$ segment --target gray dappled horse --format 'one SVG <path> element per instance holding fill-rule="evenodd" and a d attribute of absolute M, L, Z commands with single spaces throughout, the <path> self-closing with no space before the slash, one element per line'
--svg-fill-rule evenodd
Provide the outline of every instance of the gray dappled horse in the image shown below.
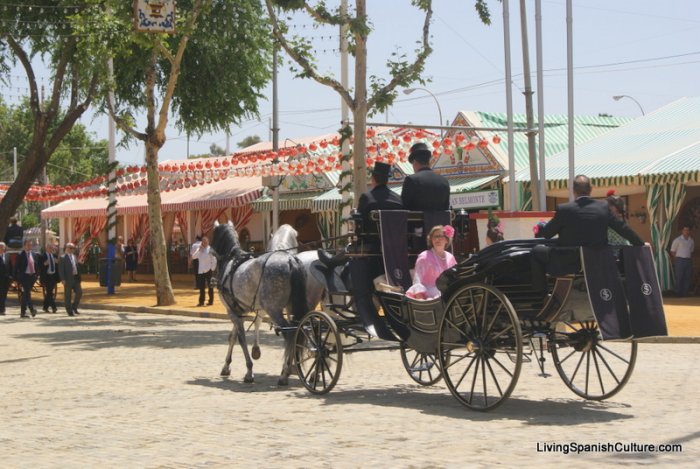
<path fill-rule="evenodd" d="M 310 272 L 311 264 L 318 259 L 318 254 L 316 250 L 298 253 L 298 233 L 290 224 L 282 224 L 273 234 L 268 244 L 267 252 L 281 251 L 285 251 L 295 255 L 301 262 L 306 272 L 306 294 L 308 306 L 313 309 L 320 303 L 323 298 L 325 291 L 325 285 L 317 280 Z M 254 344 L 252 348 L 252 358 L 257 360 L 261 354 L 259 344 L 259 332 L 262 319 L 261 315 L 257 314 L 254 321 Z"/>
<path fill-rule="evenodd" d="M 229 347 L 224 366 L 221 371 L 221 376 L 229 376 L 232 351 L 236 341 L 240 342 L 245 357 L 247 372 L 243 380 L 249 384 L 254 381 L 253 364 L 247 346 L 243 316 L 247 311 L 264 310 L 276 326 L 281 328 L 285 343 L 283 366 L 278 384 L 285 385 L 292 370 L 294 333 L 284 315 L 285 307 L 295 321 L 299 321 L 308 310 L 305 292 L 306 276 L 304 267 L 296 256 L 285 251 L 269 252 L 251 259 L 240 247 L 237 234 L 231 222 L 224 224 L 215 223 L 211 245 L 217 258 L 219 273 L 217 280 L 219 293 L 234 327 L 229 337 Z"/>

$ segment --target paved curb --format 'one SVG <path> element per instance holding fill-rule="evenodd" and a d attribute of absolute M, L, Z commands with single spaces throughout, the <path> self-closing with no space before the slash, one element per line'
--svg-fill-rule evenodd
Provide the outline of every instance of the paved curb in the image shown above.
<path fill-rule="evenodd" d="M 85 303 L 81 303 L 81 308 L 87 309 L 112 310 L 122 312 L 145 313 L 152 314 L 171 315 L 191 317 L 212 319 L 229 320 L 227 313 L 206 312 L 202 312 L 177 309 L 169 309 L 157 307 L 118 305 L 109 305 Z"/>

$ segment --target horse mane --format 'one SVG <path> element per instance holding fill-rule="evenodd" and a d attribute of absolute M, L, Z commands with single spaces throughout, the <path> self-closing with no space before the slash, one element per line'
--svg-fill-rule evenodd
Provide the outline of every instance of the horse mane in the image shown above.
<path fill-rule="evenodd" d="M 298 243 L 297 239 L 298 233 L 293 227 L 288 224 L 282 224 L 273 234 L 268 245 L 267 252 L 278 251 L 286 251 L 296 255 L 297 251 Z"/>
<path fill-rule="evenodd" d="M 212 237 L 211 246 L 219 260 L 233 257 L 241 253 L 240 243 L 239 243 L 237 233 L 231 223 L 226 223 L 215 226 Z"/>

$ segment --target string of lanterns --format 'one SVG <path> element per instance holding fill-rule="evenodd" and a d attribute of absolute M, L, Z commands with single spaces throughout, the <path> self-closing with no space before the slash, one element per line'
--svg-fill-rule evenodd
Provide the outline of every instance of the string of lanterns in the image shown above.
<path fill-rule="evenodd" d="M 332 139 L 278 150 L 162 164 L 158 167 L 160 178 L 159 185 L 162 192 L 176 191 L 213 183 L 233 177 L 279 176 L 315 174 L 341 169 L 340 136 Z M 467 164 L 472 150 L 487 148 L 490 143 L 498 145 L 502 139 L 496 134 L 490 140 L 458 133 L 452 137 L 443 138 L 423 130 L 406 130 L 378 132 L 371 128 L 367 130 L 367 151 L 365 162 L 368 168 L 373 166 L 375 162 L 383 162 L 392 165 L 398 162 L 406 162 L 410 147 L 417 142 L 424 142 L 431 148 L 434 160 L 444 155 L 449 157 L 451 164 Z M 32 186 L 24 198 L 29 201 L 39 201 L 58 202 L 70 199 L 85 199 L 108 196 L 107 174 L 81 183 L 63 186 L 45 185 Z M 139 195 L 145 193 L 147 188 L 146 166 L 132 166 L 117 169 L 116 192 L 121 195 Z M 0 191 L 8 189 L 8 185 L 0 185 Z"/>

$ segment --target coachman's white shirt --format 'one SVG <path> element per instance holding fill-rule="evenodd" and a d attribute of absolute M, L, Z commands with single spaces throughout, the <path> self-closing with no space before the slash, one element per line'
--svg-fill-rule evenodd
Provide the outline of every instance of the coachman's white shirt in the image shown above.
<path fill-rule="evenodd" d="M 216 259 L 212 253 L 211 246 L 201 247 L 193 253 L 192 258 L 199 260 L 198 269 L 198 274 L 202 274 L 207 272 L 215 270 L 217 264 Z"/>

